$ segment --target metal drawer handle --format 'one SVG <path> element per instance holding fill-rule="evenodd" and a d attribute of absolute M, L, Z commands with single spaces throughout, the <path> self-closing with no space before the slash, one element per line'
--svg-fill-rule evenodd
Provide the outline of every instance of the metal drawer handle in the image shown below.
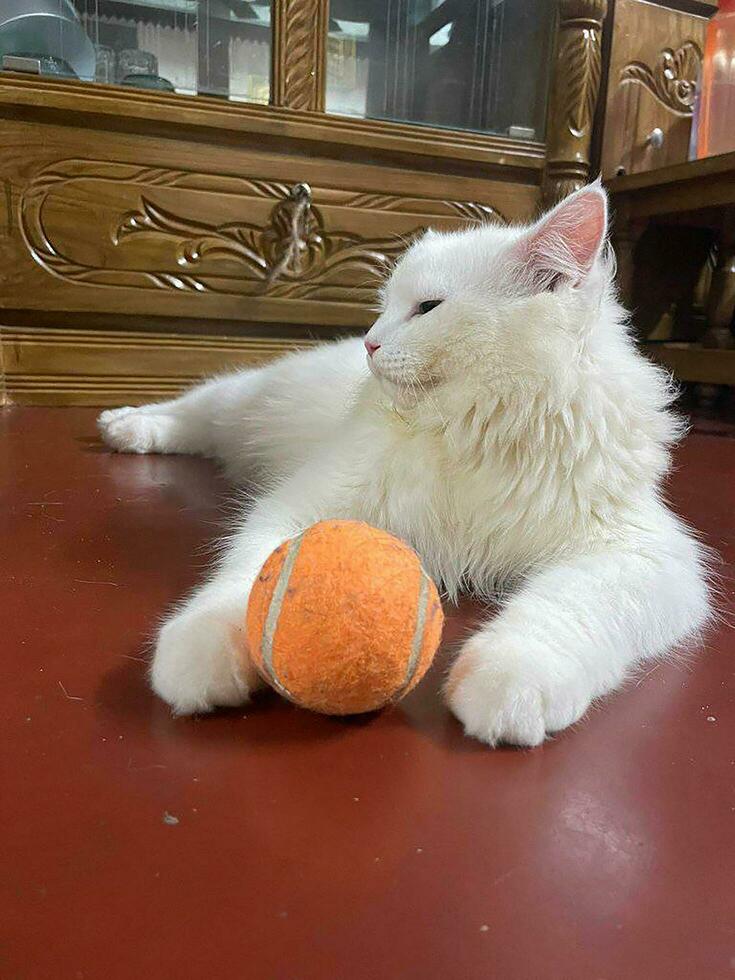
<path fill-rule="evenodd" d="M 656 126 L 648 135 L 646 139 L 646 145 L 647 145 L 656 150 L 660 149 L 664 143 L 665 135 L 662 129 Z"/>
<path fill-rule="evenodd" d="M 307 247 L 307 241 L 309 234 L 308 218 L 312 200 L 311 187 L 306 183 L 297 183 L 291 187 L 288 197 L 274 208 L 271 218 L 271 227 L 281 230 L 276 244 L 281 257 L 272 265 L 266 281 L 268 288 L 289 268 L 292 263 L 296 263 L 299 251 Z"/>

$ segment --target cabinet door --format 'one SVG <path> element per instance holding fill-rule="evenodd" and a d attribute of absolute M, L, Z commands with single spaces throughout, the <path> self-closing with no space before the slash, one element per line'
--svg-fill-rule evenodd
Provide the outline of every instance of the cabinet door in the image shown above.
<path fill-rule="evenodd" d="M 529 140 L 543 140 L 556 8 L 555 0 L 345 0 L 330 0 L 326 84 L 326 108 L 329 112 L 487 132 Z"/>
<path fill-rule="evenodd" d="M 685 161 L 687 157 L 697 75 L 701 64 L 707 19 L 638 0 L 616 0 L 605 116 L 601 172 L 607 178 L 625 173 L 637 173 Z"/>
<path fill-rule="evenodd" d="M 10 21 L 3 17 L 8 0 L 1 0 L 0 5 L 0 56 L 36 52 L 41 73 L 139 89 L 188 95 L 205 94 L 223 96 L 238 101 L 269 103 L 272 28 L 270 0 L 52 0 L 10 0 Z"/>

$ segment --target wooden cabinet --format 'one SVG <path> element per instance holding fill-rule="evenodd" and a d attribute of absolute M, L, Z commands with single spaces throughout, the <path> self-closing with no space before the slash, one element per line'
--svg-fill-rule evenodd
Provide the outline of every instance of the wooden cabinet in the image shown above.
<path fill-rule="evenodd" d="M 616 0 L 607 84 L 601 169 L 604 178 L 642 172 L 685 161 L 687 157 L 698 70 L 701 65 L 707 17 L 677 10 L 640 0 Z"/>
<path fill-rule="evenodd" d="M 127 12 L 125 44 L 149 44 L 154 52 L 111 51 L 122 22 L 112 8 L 124 0 L 73 0 L 105 66 L 143 67 L 174 83 L 180 94 L 121 86 L 0 71 L 0 366 L 4 401 L 113 403 L 139 401 L 173 391 L 205 372 L 260 360 L 286 349 L 370 325 L 379 279 L 409 239 L 428 226 L 450 229 L 477 222 L 526 220 L 589 177 L 591 129 L 599 86 L 605 0 L 412 1 L 397 7 L 375 0 L 280 0 L 242 4 L 230 16 L 220 1 L 196 8 L 192 0 L 159 0 Z M 269 80 L 247 74 L 240 63 L 244 44 L 266 44 L 273 55 Z M 352 116 L 333 113 L 335 93 L 358 106 Z M 508 97 L 492 102 L 500 80 Z M 160 7 L 161 23 L 150 24 L 151 9 Z M 217 58 L 208 57 L 207 38 L 217 45 Z M 442 93 L 449 81 L 458 100 Z"/>

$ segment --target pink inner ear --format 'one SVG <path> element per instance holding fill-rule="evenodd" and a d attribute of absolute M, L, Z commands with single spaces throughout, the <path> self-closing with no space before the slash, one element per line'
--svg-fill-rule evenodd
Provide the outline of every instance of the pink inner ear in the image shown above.
<path fill-rule="evenodd" d="M 530 264 L 534 272 L 560 274 L 577 282 L 587 274 L 595 261 L 606 231 L 606 203 L 604 194 L 593 187 L 572 195 L 560 204 L 541 221 L 532 232 L 527 244 Z"/>

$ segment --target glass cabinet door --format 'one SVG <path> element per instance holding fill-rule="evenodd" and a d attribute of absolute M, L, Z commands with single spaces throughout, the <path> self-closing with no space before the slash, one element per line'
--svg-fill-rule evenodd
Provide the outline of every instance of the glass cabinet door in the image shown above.
<path fill-rule="evenodd" d="M 465 129 L 537 140 L 543 140 L 555 10 L 554 0 L 330 0 L 326 104 L 328 112 Z"/>
<path fill-rule="evenodd" d="M 328 5 L 325 108 L 327 112 L 497 134 L 528 140 L 543 140 L 556 0 L 321 0 Z M 205 94 L 268 104 L 271 99 L 271 62 L 273 6 L 272 0 L 0 0 L 0 66 L 43 73 L 192 95 Z M 280 45 L 287 59 L 305 61 L 304 71 L 315 77 L 323 38 L 293 39 L 287 31 Z M 289 0 L 297 12 L 312 9 L 302 0 Z M 321 31 L 321 17 L 315 19 L 312 32 Z M 284 11 L 293 9 L 282 0 Z"/>
<path fill-rule="evenodd" d="M 263 103 L 270 101 L 271 7 L 269 0 L 0 0 L 0 56 L 7 68 L 9 58 L 37 64 L 39 73 L 187 94 L 208 94 Z"/>

